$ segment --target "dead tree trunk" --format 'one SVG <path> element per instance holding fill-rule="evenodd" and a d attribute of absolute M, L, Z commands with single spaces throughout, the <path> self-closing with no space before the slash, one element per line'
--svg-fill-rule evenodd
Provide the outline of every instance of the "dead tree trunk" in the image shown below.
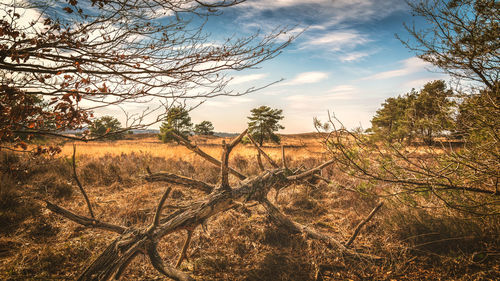
<path fill-rule="evenodd" d="M 133 259 L 140 253 L 147 255 L 154 268 L 160 273 L 172 279 L 184 281 L 193 279 L 186 273 L 164 263 L 157 250 L 157 245 L 160 239 L 172 233 L 184 230 L 188 231 L 188 237 L 180 255 L 177 267 L 181 263 L 185 256 L 193 230 L 208 219 L 232 208 L 237 204 L 253 201 L 263 205 L 274 223 L 286 227 L 292 232 L 301 232 L 311 239 L 316 239 L 324 242 L 330 247 L 334 247 L 347 254 L 359 255 L 331 237 L 294 222 L 282 213 L 267 198 L 271 189 L 279 190 L 295 183 L 309 179 L 322 169 L 334 162 L 329 161 L 315 168 L 299 173 L 290 171 L 283 159 L 283 164 L 281 168 L 258 146 L 258 152 L 263 155 L 275 169 L 265 170 L 256 176 L 250 178 L 227 166 L 231 150 L 238 144 L 246 133 L 246 131 L 229 143 L 224 145 L 223 154 L 220 161 L 210 156 L 184 138 L 177 137 L 181 143 L 205 159 L 221 168 L 221 184 L 216 186 L 194 179 L 168 173 L 151 173 L 148 168 L 148 174 L 145 179 L 151 182 L 164 182 L 196 189 L 206 193 L 206 197 L 176 211 L 165 217 L 160 218 L 161 211 L 170 191 L 169 187 L 160 199 L 152 225 L 146 228 L 130 228 L 114 225 L 78 215 L 48 202 L 46 207 L 56 213 L 85 226 L 104 229 L 120 234 L 81 274 L 77 280 L 108 280 L 112 278 L 118 279 Z M 228 178 L 229 172 L 241 180 L 237 185 L 231 187 Z M 80 186 L 83 194 L 83 187 Z"/>

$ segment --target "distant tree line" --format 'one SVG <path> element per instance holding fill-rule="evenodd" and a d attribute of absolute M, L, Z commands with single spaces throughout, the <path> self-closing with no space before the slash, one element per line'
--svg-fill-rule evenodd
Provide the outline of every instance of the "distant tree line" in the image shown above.
<path fill-rule="evenodd" d="M 170 108 L 168 112 L 164 122 L 161 124 L 160 129 L 159 139 L 166 143 L 171 142 L 176 140 L 172 133 L 174 133 L 182 137 L 187 138 L 194 133 L 194 134 L 199 135 L 214 135 L 214 128 L 213 124 L 209 121 L 205 120 L 194 126 L 189 115 L 189 111 L 185 108 L 181 106 L 175 106 Z"/>
<path fill-rule="evenodd" d="M 191 122 L 191 118 L 187 109 L 181 106 L 176 106 L 171 108 L 170 108 L 165 119 L 160 128 L 160 134 L 157 136 L 164 142 L 171 142 L 176 140 L 172 133 L 182 137 L 187 138 L 193 134 L 198 135 L 214 135 L 214 125 L 209 121 L 205 120 L 195 125 Z M 278 123 L 284 118 L 281 109 L 273 109 L 267 106 L 261 106 L 251 110 L 251 115 L 247 118 L 249 119 L 248 126 L 249 133 L 255 141 L 261 146 L 263 145 L 265 141 L 270 141 L 280 144 L 280 137 L 274 132 L 285 128 Z M 246 138 L 244 142 L 250 142 Z"/>

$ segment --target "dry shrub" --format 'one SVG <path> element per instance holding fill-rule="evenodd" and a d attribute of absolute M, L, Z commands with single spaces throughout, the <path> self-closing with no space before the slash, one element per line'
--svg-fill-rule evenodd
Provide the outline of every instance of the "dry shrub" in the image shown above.
<path fill-rule="evenodd" d="M 500 244 L 500 238 L 497 233 L 500 233 L 500 218 L 496 217 L 492 217 L 474 218 L 455 213 L 435 212 L 431 213 L 427 210 L 406 208 L 402 210 L 394 210 L 386 220 L 386 227 L 392 231 L 396 236 L 418 254 L 426 253 L 428 252 L 438 254 L 454 253 L 469 254 L 476 252 L 487 251 L 492 247 L 497 249 Z"/>
<path fill-rule="evenodd" d="M 15 231 L 20 224 L 22 222 L 27 218 L 35 214 L 39 213 L 39 207 L 31 200 L 27 198 L 22 198 L 17 184 L 9 175 L 1 173 L 0 178 L 0 233 L 10 233 Z"/>
<path fill-rule="evenodd" d="M 7 274 L 2 273 L 7 280 L 23 280 L 30 279 L 34 280 L 63 279 L 75 279 L 68 276 L 68 268 L 78 269 L 74 266 L 82 263 L 90 257 L 92 253 L 91 251 L 94 247 L 91 239 L 85 240 L 77 238 L 65 242 L 61 242 L 55 246 L 48 244 L 42 244 L 31 247 L 25 250 L 22 254 L 17 256 L 20 262 L 13 267 Z"/>
<path fill-rule="evenodd" d="M 73 195 L 74 188 L 70 181 L 72 179 L 66 177 L 63 175 L 55 173 L 51 171 L 42 174 L 36 175 L 34 177 L 33 183 L 42 194 L 47 194 L 54 198 L 69 198 Z"/>
<path fill-rule="evenodd" d="M 255 269 L 249 270 L 246 276 L 243 280 L 249 281 L 270 280 L 268 281 L 281 280 L 311 280 L 312 278 L 313 266 L 304 259 L 292 256 L 288 253 L 275 253 L 271 252 L 265 254 L 262 260 L 257 265 Z"/>
<path fill-rule="evenodd" d="M 33 241 L 40 243 L 46 241 L 46 238 L 55 237 L 59 232 L 59 227 L 56 226 L 45 217 L 40 215 L 39 216 L 33 217 L 28 219 L 23 222 L 25 235 Z"/>

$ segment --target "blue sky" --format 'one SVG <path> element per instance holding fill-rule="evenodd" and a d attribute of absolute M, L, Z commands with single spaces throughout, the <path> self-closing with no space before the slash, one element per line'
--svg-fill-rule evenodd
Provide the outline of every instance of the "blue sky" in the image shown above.
<path fill-rule="evenodd" d="M 403 0 L 249 0 L 245 3 L 225 10 L 221 16 L 210 18 L 206 28 L 213 38 L 224 38 L 232 35 L 243 36 L 259 30 L 270 32 L 278 26 L 295 26 L 295 32 L 307 27 L 306 31 L 276 58 L 261 64 L 259 68 L 232 73 L 234 78 L 229 87 L 238 90 L 243 90 L 250 87 L 263 85 L 284 78 L 284 81 L 249 95 L 238 97 L 220 97 L 208 100 L 190 113 L 194 123 L 209 119 L 214 125 L 216 131 L 238 132 L 246 128 L 248 115 L 251 109 L 261 105 L 282 109 L 285 117 L 282 123 L 285 128 L 281 133 L 314 132 L 313 117 L 325 119 L 329 110 L 349 128 L 360 126 L 368 129 L 372 115 L 386 98 L 409 92 L 413 88 L 420 88 L 428 81 L 446 78 L 405 48 L 395 37 L 396 33 L 404 38 L 408 36 L 403 27 L 403 22 L 423 24 L 411 16 Z"/>

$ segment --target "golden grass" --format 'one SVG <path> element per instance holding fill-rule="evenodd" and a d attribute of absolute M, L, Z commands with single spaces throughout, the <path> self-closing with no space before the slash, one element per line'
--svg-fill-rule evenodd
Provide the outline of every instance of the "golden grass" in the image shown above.
<path fill-rule="evenodd" d="M 320 242 L 307 239 L 271 225 L 263 208 L 258 206 L 229 211 L 209 220 L 206 229 L 198 228 L 194 233 L 188 261 L 184 262 L 181 269 L 190 271 L 196 280 L 314 280 L 318 268 L 323 268 L 322 280 L 482 280 L 494 280 L 500 270 L 500 264 L 493 254 L 480 263 L 471 261 L 471 253 L 497 252 L 498 218 L 491 218 L 491 222 L 450 217 L 437 210 L 416 210 L 388 202 L 384 208 L 362 231 L 353 246 L 359 251 L 384 257 L 383 263 L 347 258 L 334 249 L 328 249 Z M 19 167 L 0 178 L 0 190 L 12 192 L 0 200 L 0 216 L 3 207 L 11 213 L 26 214 L 10 223 L 11 232 L 0 235 L 0 280 L 45 280 L 52 279 L 71 280 L 116 237 L 113 233 L 87 229 L 47 211 L 42 201 L 24 199 L 41 196 L 81 215 L 89 214 L 81 195 L 71 181 L 71 165 L 66 157 L 72 154 L 72 141 L 62 147 L 62 157 L 39 162 L 19 156 L 17 160 L 3 160 L 5 166 Z M 162 170 L 217 184 L 219 177 L 219 168 L 210 164 L 182 146 L 162 143 L 153 136 L 133 136 L 134 139 L 108 142 L 77 143 L 77 168 L 80 179 L 85 187 L 98 217 L 105 221 L 126 226 L 144 226 L 150 223 L 158 201 L 166 187 L 164 183 L 147 183 L 142 178 L 147 165 L 155 172 Z M 341 241 L 346 241 L 359 221 L 365 217 L 377 202 L 378 198 L 351 191 L 362 182 L 344 174 L 333 165 L 323 170 L 323 175 L 349 188 L 344 190 L 333 184 L 318 183 L 314 186 L 298 183 L 281 191 L 276 205 L 292 219 L 312 227 Z M 290 167 L 313 167 L 328 157 L 321 144 L 322 136 L 316 134 L 282 135 Z M 246 175 L 252 176 L 259 172 L 255 159 L 256 149 L 251 145 L 239 144 L 231 155 L 230 165 Z M 124 274 L 123 280 L 156 280 L 159 274 L 142 258 L 135 259 Z M 182 233 L 173 233 L 159 244 L 159 251 L 165 262 L 171 264 L 176 260 L 184 238 Z M 174 206 L 186 205 L 203 197 L 200 192 L 174 185 L 168 204 Z M 215 158 L 220 159 L 222 137 L 193 137 L 192 141 Z M 263 149 L 277 161 L 281 161 L 281 146 L 267 144 Z M 67 185 L 72 187 L 73 192 L 64 196 L 56 192 Z M 164 216 L 176 210 L 166 208 Z M 32 169 L 26 174 L 23 167 Z M 455 239 L 451 244 L 445 239 Z M 434 249 L 441 249 L 437 256 Z M 468 238 L 475 233 L 474 239 Z"/>
<path fill-rule="evenodd" d="M 72 145 L 76 143 L 78 155 L 82 156 L 99 158 L 107 154 L 118 155 L 136 153 L 145 153 L 155 157 L 159 157 L 167 159 L 174 159 L 181 158 L 186 161 L 193 160 L 196 155 L 184 146 L 173 143 L 163 143 L 156 138 L 151 137 L 137 139 L 87 143 L 83 142 L 71 142 L 65 143 L 62 147 L 62 155 L 69 156 L 72 154 Z M 309 135 L 305 138 L 298 135 L 292 135 L 290 136 L 283 136 L 282 145 L 285 146 L 286 155 L 298 160 L 311 156 L 320 157 L 325 153 L 321 143 L 321 137 L 317 135 Z M 200 137 L 196 136 L 191 139 L 195 143 L 203 150 L 215 158 L 220 158 L 222 140 L 228 141 L 231 138 L 205 137 Z M 250 144 L 243 145 L 239 144 L 232 152 L 233 156 L 239 155 L 243 157 L 255 157 L 256 151 L 254 146 Z M 281 159 L 281 146 L 270 144 L 265 144 L 263 148 L 273 159 Z"/>

